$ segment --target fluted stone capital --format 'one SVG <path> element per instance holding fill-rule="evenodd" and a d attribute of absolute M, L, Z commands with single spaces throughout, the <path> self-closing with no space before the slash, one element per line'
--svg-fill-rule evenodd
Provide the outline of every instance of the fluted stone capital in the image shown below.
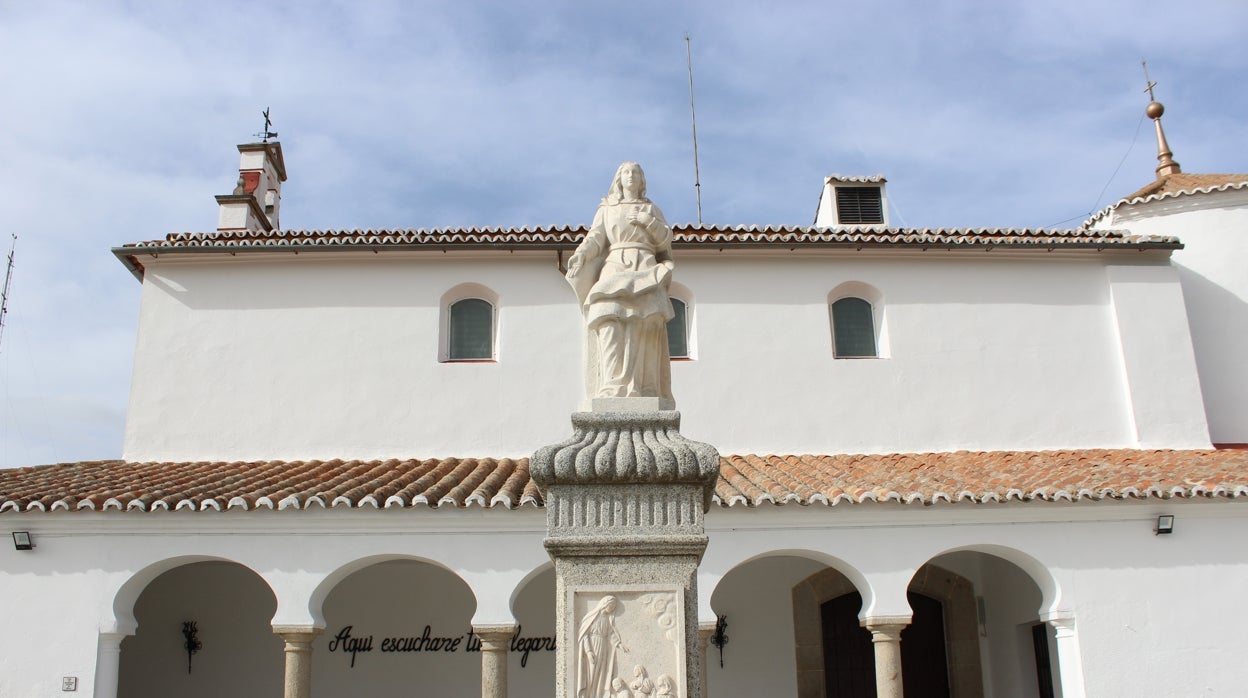
<path fill-rule="evenodd" d="M 585 484 L 590 485 L 619 484 L 697 484 L 703 487 L 708 501 L 719 472 L 719 454 L 712 445 L 686 439 L 679 433 L 680 413 L 675 411 L 653 412 L 577 412 L 571 418 L 575 435 L 560 443 L 540 448 L 530 460 L 530 474 L 543 492 L 553 485 Z"/>

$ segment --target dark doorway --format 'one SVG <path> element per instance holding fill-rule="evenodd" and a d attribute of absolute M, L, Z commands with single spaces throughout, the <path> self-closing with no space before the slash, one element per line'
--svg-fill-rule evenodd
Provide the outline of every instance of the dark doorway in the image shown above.
<path fill-rule="evenodd" d="M 1053 683 L 1052 666 L 1049 646 L 1048 623 L 1040 623 L 1032 626 L 1032 636 L 1036 667 L 1038 690 L 1040 698 L 1054 698 L 1055 694 Z"/>
<path fill-rule="evenodd" d="M 851 592 L 823 603 L 821 607 L 826 695 L 830 698 L 876 698 L 873 650 L 870 633 L 859 625 L 858 614 L 862 604 L 859 592 Z"/>
<path fill-rule="evenodd" d="M 862 602 L 858 592 L 851 592 L 826 602 L 821 607 L 826 695 L 830 698 L 874 698 L 876 692 L 873 648 L 869 631 L 859 625 L 858 615 Z M 901 645 L 904 695 L 928 698 L 946 698 L 950 697 L 943 612 L 943 605 L 940 601 L 911 591 L 907 596 L 914 613 L 912 623 L 903 631 Z"/>
<path fill-rule="evenodd" d="M 912 623 L 901 632 L 903 695 L 933 698 L 949 698 L 950 694 L 946 650 L 946 642 L 942 602 L 938 600 L 916 592 L 908 592 L 907 598 L 913 611 Z"/>

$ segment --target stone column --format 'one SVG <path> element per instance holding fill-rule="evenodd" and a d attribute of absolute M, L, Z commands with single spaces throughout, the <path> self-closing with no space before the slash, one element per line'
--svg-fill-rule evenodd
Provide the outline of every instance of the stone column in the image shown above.
<path fill-rule="evenodd" d="M 284 698 L 310 698 L 311 692 L 312 657 L 312 642 L 323 630 L 319 628 L 302 626 L 274 626 L 274 630 L 285 642 Z"/>
<path fill-rule="evenodd" d="M 909 619 L 895 620 L 877 620 L 869 619 L 862 624 L 871 632 L 874 650 L 877 693 L 878 698 L 903 698 L 902 664 L 900 643 L 902 630 L 909 624 Z"/>
<path fill-rule="evenodd" d="M 100 632 L 97 650 L 97 660 L 94 683 L 94 698 L 116 698 L 118 693 L 119 667 L 121 643 L 128 634 L 117 632 Z"/>
<path fill-rule="evenodd" d="M 715 622 L 704 622 L 699 624 L 698 633 L 698 640 L 699 654 L 702 668 L 701 683 L 701 698 L 708 698 L 709 659 L 708 654 L 708 648 L 711 636 L 715 633 L 716 626 Z"/>
<path fill-rule="evenodd" d="M 506 698 L 508 691 L 508 654 L 509 644 L 516 631 L 516 626 L 511 624 L 473 625 L 473 632 L 480 640 L 482 678 L 481 693 L 482 698 Z"/>
<path fill-rule="evenodd" d="M 555 698 L 577 698 L 582 691 L 593 698 L 616 695 L 613 685 L 640 686 L 634 693 L 652 695 L 668 684 L 673 696 L 702 696 L 702 673 L 698 638 L 697 569 L 707 543 L 703 520 L 719 470 L 719 455 L 712 446 L 685 439 L 679 432 L 680 415 L 651 398 L 618 398 L 607 401 L 611 410 L 573 413 L 573 438 L 538 450 L 529 462 L 532 479 L 542 489 L 547 515 L 546 547 L 555 564 L 557 633 Z"/>
<path fill-rule="evenodd" d="M 1073 615 L 1064 614 L 1062 615 L 1052 615 L 1045 619 L 1054 628 L 1058 674 L 1059 694 L 1062 698 L 1084 698 L 1085 690 L 1080 649 Z"/>

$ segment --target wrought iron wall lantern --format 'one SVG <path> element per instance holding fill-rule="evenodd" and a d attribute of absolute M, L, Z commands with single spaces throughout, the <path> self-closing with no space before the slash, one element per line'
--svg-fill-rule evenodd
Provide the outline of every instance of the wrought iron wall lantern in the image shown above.
<path fill-rule="evenodd" d="M 186 621 L 182 623 L 182 633 L 185 639 L 184 648 L 187 652 L 188 664 L 188 674 L 191 674 L 192 664 L 192 656 L 202 648 L 202 643 L 197 636 L 197 622 L 193 621 Z"/>
<path fill-rule="evenodd" d="M 19 551 L 26 551 L 33 550 L 34 546 L 30 533 L 26 531 L 14 531 L 12 533 L 15 549 Z"/>
<path fill-rule="evenodd" d="M 726 633 L 727 624 L 726 615 L 718 615 L 714 632 L 710 638 L 710 642 L 719 650 L 721 668 L 723 668 L 723 648 L 729 642 L 729 638 Z"/>
<path fill-rule="evenodd" d="M 1158 515 L 1154 535 L 1161 535 L 1173 533 L 1175 516 L 1171 515 Z"/>

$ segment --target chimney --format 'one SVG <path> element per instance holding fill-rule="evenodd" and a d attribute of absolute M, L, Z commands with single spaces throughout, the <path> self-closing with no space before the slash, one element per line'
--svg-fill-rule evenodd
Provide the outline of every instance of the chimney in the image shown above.
<path fill-rule="evenodd" d="M 237 145 L 240 156 L 239 177 L 234 191 L 228 195 L 220 195 L 216 197 L 219 207 L 217 231 L 261 230 L 268 231 L 279 229 L 279 217 L 282 182 L 287 179 L 280 142 L 263 142 Z"/>
<path fill-rule="evenodd" d="M 886 179 L 881 175 L 857 176 L 834 175 L 825 177 L 825 183 L 819 202 L 814 223 L 815 227 L 888 227 L 887 201 L 884 190 Z"/>

